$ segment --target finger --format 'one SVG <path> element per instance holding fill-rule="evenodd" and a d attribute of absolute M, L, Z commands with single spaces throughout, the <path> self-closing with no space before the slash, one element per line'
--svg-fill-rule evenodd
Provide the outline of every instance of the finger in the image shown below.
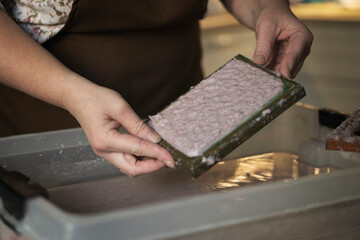
<path fill-rule="evenodd" d="M 305 53 L 303 54 L 300 60 L 291 73 L 292 77 L 293 78 L 297 77 L 296 76 L 299 72 L 303 65 L 306 58 L 310 53 L 311 45 L 313 40 L 313 36 L 311 35 L 308 41 L 306 48 L 304 50 Z"/>
<path fill-rule="evenodd" d="M 143 139 L 127 134 L 123 134 L 116 132 L 112 133 L 114 134 L 104 140 L 101 144 L 103 146 L 97 146 L 97 149 L 100 149 L 100 151 L 109 152 L 118 152 L 138 156 L 143 156 L 162 161 L 164 163 L 169 167 L 174 169 L 175 165 L 174 160 L 171 155 L 168 151 L 157 144 L 143 140 Z"/>
<path fill-rule="evenodd" d="M 104 153 L 101 157 L 105 158 L 115 166 L 121 171 L 127 175 L 131 177 L 134 177 L 139 175 L 153 172 L 158 170 L 164 167 L 164 163 L 158 160 L 150 159 L 145 160 L 141 161 L 137 161 L 135 157 L 131 155 L 120 153 Z"/>
<path fill-rule="evenodd" d="M 297 63 L 295 67 L 290 73 L 290 78 L 293 79 L 295 78 L 301 69 L 305 60 L 306 56 L 304 56 L 302 60 L 300 60 L 298 64 Z"/>
<path fill-rule="evenodd" d="M 113 117 L 123 125 L 125 129 L 131 133 L 132 134 L 137 136 L 141 138 L 152 142 L 157 143 L 161 140 L 161 138 L 158 134 L 142 121 L 139 117 L 127 103 L 124 103 L 124 104 L 119 112 L 115 113 Z"/>
<path fill-rule="evenodd" d="M 288 44 L 280 64 L 280 73 L 285 76 L 290 78 L 294 77 L 300 69 L 305 59 L 308 55 L 310 52 L 310 45 L 308 39 L 304 38 L 304 36 L 300 33 L 299 33 L 292 35 L 288 40 Z"/>
<path fill-rule="evenodd" d="M 277 36 L 276 25 L 274 24 L 261 24 L 256 32 L 256 36 L 257 40 L 256 46 L 253 59 L 255 63 L 262 65 L 266 65 L 267 64 L 271 61 L 272 57 L 272 52 Z"/>
<path fill-rule="evenodd" d="M 165 165 L 164 163 L 158 160 L 154 159 L 146 158 L 142 158 L 141 160 L 137 160 L 135 161 L 135 165 L 138 174 L 142 174 L 158 170 L 164 167 Z"/>
<path fill-rule="evenodd" d="M 280 73 L 280 66 L 281 60 L 283 56 L 285 50 L 283 49 L 286 49 L 287 42 L 285 41 L 278 41 L 274 43 L 272 54 L 272 58 L 267 67 L 268 68 L 273 71 L 276 72 Z"/>

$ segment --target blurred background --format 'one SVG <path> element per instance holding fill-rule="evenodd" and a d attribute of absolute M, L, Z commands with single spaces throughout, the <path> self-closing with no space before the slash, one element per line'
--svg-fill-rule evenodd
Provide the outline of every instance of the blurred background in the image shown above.
<path fill-rule="evenodd" d="M 291 1 L 292 9 L 296 16 L 304 22 L 313 33 L 315 37 L 310 55 L 295 80 L 304 85 L 307 95 L 301 102 L 324 108 L 328 108 L 347 113 L 351 113 L 360 106 L 360 0 L 316 1 L 297 1 Z M 201 21 L 203 49 L 203 66 L 205 77 L 211 73 L 230 59 L 239 53 L 251 59 L 255 48 L 255 33 L 239 24 L 224 8 L 219 0 L 209 0 L 207 16 Z"/>

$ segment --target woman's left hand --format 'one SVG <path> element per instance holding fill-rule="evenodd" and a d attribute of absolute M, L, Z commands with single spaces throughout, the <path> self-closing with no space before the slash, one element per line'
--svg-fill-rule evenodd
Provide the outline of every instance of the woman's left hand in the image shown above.
<path fill-rule="evenodd" d="M 309 29 L 290 11 L 288 0 L 228 0 L 224 2 L 226 6 L 241 23 L 255 31 L 257 41 L 254 56 L 254 62 L 258 64 L 265 65 L 270 69 L 283 75 L 289 78 L 293 78 L 297 75 L 310 51 L 311 45 L 313 40 L 313 36 Z"/>

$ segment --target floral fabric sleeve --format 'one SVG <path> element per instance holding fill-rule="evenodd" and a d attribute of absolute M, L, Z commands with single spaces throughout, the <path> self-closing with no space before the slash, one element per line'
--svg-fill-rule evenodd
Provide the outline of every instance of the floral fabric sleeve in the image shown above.
<path fill-rule="evenodd" d="M 72 8 L 74 0 L 9 0 L 9 6 L 5 5 L 8 14 L 17 24 L 21 26 L 24 31 L 28 33 L 31 37 L 40 43 L 43 43 L 49 39 L 54 36 L 64 27 Z"/>

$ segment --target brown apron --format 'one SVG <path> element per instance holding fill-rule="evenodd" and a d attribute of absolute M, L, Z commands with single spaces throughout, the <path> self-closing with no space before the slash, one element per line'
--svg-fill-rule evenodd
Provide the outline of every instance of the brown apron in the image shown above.
<path fill-rule="evenodd" d="M 73 71 L 100 85 L 114 89 L 121 94 L 142 118 L 155 113 L 199 81 L 202 77 L 200 63 L 201 51 L 198 20 L 203 17 L 208 0 L 120 0 L 116 1 L 108 0 L 99 1 L 81 0 L 75 3 L 70 19 L 62 32 L 47 42 L 43 46 Z M 75 127 L 79 126 L 75 119 L 66 111 L 51 105 L 42 102 L 10 88 L 0 85 L 0 136 L 36 132 Z"/>

